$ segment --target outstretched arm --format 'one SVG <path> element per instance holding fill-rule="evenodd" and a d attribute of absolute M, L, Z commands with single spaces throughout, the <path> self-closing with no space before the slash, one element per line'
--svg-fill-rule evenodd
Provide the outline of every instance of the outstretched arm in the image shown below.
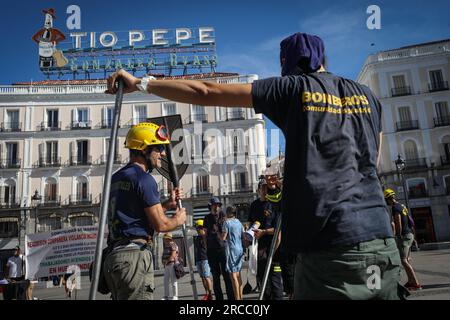
<path fill-rule="evenodd" d="M 212 82 L 192 80 L 154 80 L 148 82 L 147 90 L 148 92 L 167 99 L 178 102 L 194 104 L 205 106 L 247 107 L 252 107 L 252 103 L 251 84 L 220 84 Z M 118 77 L 123 77 L 125 84 L 124 93 L 130 93 L 138 90 L 137 84 L 140 84 L 141 80 L 135 77 L 129 73 L 123 70 L 119 70 L 110 76 L 107 81 L 108 87 L 106 93 L 115 94 L 117 89 L 114 85 Z"/>

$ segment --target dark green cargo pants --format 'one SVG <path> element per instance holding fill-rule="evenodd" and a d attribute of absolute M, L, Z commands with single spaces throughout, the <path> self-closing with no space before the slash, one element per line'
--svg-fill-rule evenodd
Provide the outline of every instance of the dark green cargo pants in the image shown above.
<path fill-rule="evenodd" d="M 298 254 L 295 272 L 294 298 L 311 300 L 316 299 L 324 300 L 329 299 L 347 299 L 358 300 L 377 299 L 396 300 L 400 299 L 398 284 L 400 280 L 400 258 L 396 243 L 393 238 L 379 239 L 360 243 L 354 246 L 333 248 L 321 251 Z"/>

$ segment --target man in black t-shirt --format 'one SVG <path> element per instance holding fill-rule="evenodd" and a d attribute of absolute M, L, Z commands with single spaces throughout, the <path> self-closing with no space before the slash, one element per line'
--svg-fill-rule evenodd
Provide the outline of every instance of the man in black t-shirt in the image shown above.
<path fill-rule="evenodd" d="M 294 299 L 399 299 L 397 283 L 400 279 L 400 258 L 390 225 L 390 221 L 377 173 L 381 135 L 381 104 L 368 87 L 325 71 L 324 44 L 319 37 L 297 32 L 280 43 L 281 76 L 255 81 L 251 84 L 225 84 L 208 81 L 184 80 L 157 80 L 151 77 L 137 78 L 122 69 L 108 77 L 108 89 L 106 93 L 113 94 L 117 93 L 116 79 L 121 76 L 125 83 L 125 93 L 141 91 L 182 103 L 216 107 L 253 107 L 257 113 L 262 113 L 283 131 L 286 141 L 286 148 L 282 211 L 282 246 L 291 253 L 297 254 L 294 290 Z"/>
<path fill-rule="evenodd" d="M 411 263 L 411 247 L 414 241 L 414 234 L 413 230 L 414 226 L 413 219 L 405 206 L 397 201 L 395 192 L 391 189 L 384 190 L 384 195 L 387 203 L 392 209 L 392 215 L 394 226 L 394 231 L 402 264 L 408 277 L 408 281 L 405 285 L 405 287 L 412 290 L 422 289 Z"/>
<path fill-rule="evenodd" d="M 226 254 L 225 241 L 221 240 L 221 236 L 223 229 L 223 223 L 225 219 L 225 215 L 221 209 L 222 204 L 218 197 L 212 197 L 208 205 L 210 212 L 204 219 L 204 228 L 206 236 L 207 246 L 207 256 L 213 279 L 213 285 L 215 297 L 216 300 L 224 300 L 221 286 L 220 277 L 222 275 L 225 283 L 226 291 L 228 300 L 234 300 L 234 293 L 231 280 L 230 275 L 226 270 Z"/>

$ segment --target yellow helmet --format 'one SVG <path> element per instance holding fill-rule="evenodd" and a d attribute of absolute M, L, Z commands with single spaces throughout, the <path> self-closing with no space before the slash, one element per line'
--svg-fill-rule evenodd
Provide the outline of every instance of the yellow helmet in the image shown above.
<path fill-rule="evenodd" d="M 394 191 L 391 189 L 388 189 L 384 190 L 384 196 L 386 199 L 394 197 L 396 195 Z"/>
<path fill-rule="evenodd" d="M 169 144 L 170 140 L 165 126 L 163 125 L 159 126 L 156 124 L 148 122 L 143 122 L 133 126 L 129 131 L 126 138 L 125 143 L 125 147 L 129 149 L 140 150 L 144 150 L 149 146 L 154 145 Z"/>
<path fill-rule="evenodd" d="M 204 220 L 202 219 L 200 219 L 195 222 L 196 227 L 203 227 L 204 224 Z"/>

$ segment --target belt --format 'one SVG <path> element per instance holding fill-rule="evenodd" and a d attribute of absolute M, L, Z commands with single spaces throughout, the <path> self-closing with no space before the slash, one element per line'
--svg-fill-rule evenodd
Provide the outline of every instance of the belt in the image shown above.
<path fill-rule="evenodd" d="M 142 250 L 147 249 L 152 250 L 153 246 L 153 241 L 150 239 L 139 238 L 135 238 L 129 239 L 131 238 L 127 238 L 125 239 L 119 240 L 115 242 L 111 245 L 113 250 L 125 249 L 138 247 Z"/>

